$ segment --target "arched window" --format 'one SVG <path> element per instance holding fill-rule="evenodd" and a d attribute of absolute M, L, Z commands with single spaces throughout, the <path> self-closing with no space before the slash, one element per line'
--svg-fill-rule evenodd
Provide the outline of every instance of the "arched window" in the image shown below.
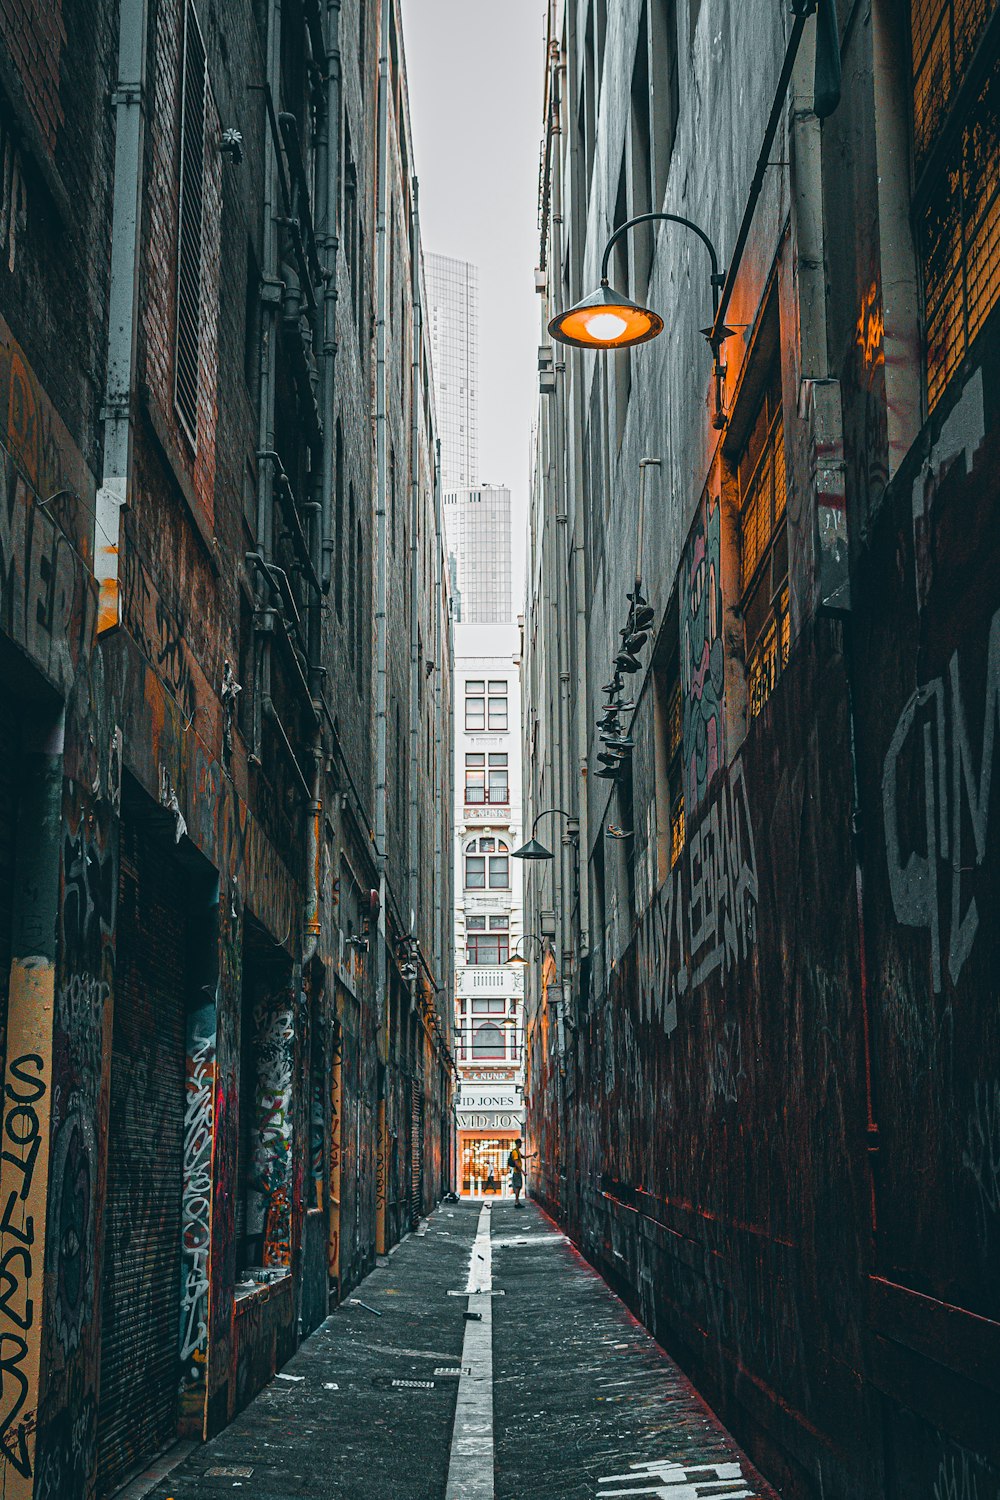
<path fill-rule="evenodd" d="M 504 890 L 510 887 L 509 860 L 509 847 L 507 843 L 492 836 L 484 836 L 473 840 L 467 845 L 465 855 L 465 889 L 479 889 Z"/>
<path fill-rule="evenodd" d="M 505 1039 L 500 1027 L 491 1022 L 487 1022 L 477 1027 L 473 1035 L 472 1054 L 474 1059 L 503 1059 L 505 1055 Z"/>

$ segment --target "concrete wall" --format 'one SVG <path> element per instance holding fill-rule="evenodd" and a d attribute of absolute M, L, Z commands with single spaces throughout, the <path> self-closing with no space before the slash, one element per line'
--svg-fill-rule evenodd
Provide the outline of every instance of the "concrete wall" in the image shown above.
<path fill-rule="evenodd" d="M 992 825 L 998 590 L 994 313 L 928 415 L 918 308 L 919 246 L 911 229 L 906 15 L 878 3 L 866 14 L 841 6 L 842 104 L 822 126 L 812 111 L 813 22 L 808 24 L 727 318 L 724 428 L 713 428 L 707 256 L 697 238 L 668 223 L 653 240 L 648 299 L 667 325 L 654 344 L 604 357 L 556 346 L 540 402 L 525 638 L 525 817 L 555 801 L 580 819 L 578 851 L 527 876 L 526 926 L 548 905 L 557 911 L 559 974 L 528 979 L 529 1145 L 540 1153 L 537 1193 L 695 1379 L 786 1496 L 1000 1494 L 995 1425 L 997 1230 L 990 1148 L 998 1043 L 995 1010 L 996 939 L 982 915 L 996 895 L 999 849 Z M 550 169 L 543 183 L 544 320 L 594 287 L 621 180 L 627 212 L 642 210 L 641 133 L 630 88 L 642 18 L 675 26 L 677 121 L 661 206 L 696 219 L 727 259 L 742 214 L 790 22 L 778 6 L 622 4 L 603 6 L 554 5 L 550 28 Z M 771 361 L 779 372 L 787 479 L 788 659 L 757 714 L 747 668 L 736 462 Z M 634 749 L 622 788 L 598 778 L 596 723 L 636 569 L 639 460 L 649 457 L 641 579 L 656 616 L 639 674 L 626 678 Z M 681 686 L 684 836 L 671 861 L 663 685 L 675 672 Z M 650 64 L 653 169 L 671 73 Z M 611 280 L 627 290 L 644 277 L 643 242 L 634 235 Z M 602 79 L 589 175 L 588 89 Z"/>

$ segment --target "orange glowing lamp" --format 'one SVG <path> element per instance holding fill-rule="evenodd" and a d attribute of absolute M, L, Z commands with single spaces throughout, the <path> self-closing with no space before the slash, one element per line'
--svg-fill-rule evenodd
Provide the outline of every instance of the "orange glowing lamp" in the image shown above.
<path fill-rule="evenodd" d="M 587 349 L 611 349 L 631 347 L 656 337 L 664 327 L 663 320 L 656 312 L 641 306 L 612 288 L 605 278 L 598 290 L 571 308 L 556 315 L 548 324 L 548 329 L 553 338 L 563 343 Z"/>

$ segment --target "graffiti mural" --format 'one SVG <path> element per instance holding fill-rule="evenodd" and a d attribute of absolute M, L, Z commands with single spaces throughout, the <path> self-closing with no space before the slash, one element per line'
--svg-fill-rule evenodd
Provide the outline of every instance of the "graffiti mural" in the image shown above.
<path fill-rule="evenodd" d="M 681 676 L 683 696 L 683 735 L 685 804 L 689 815 L 700 803 L 725 757 L 723 706 L 724 677 L 723 608 L 720 555 L 721 543 L 721 498 L 705 494 L 688 540 L 680 572 L 680 596 Z"/>
<path fill-rule="evenodd" d="M 186 1090 L 183 1155 L 181 1305 L 180 1353 L 182 1394 L 186 1406 L 197 1408 L 206 1378 L 210 1278 L 213 1118 L 216 1071 L 216 1009 L 214 998 L 189 1013 L 187 1024 Z"/>
<path fill-rule="evenodd" d="M 678 1001 L 720 968 L 724 975 L 747 957 L 755 943 L 758 894 L 757 861 L 743 763 L 736 760 L 698 825 L 694 825 L 683 854 L 660 889 L 638 932 L 637 977 L 640 1015 L 646 1020 L 654 1017 L 669 1036 L 678 1025 Z"/>
<path fill-rule="evenodd" d="M 916 689 L 900 714 L 883 763 L 882 792 L 886 856 L 893 907 L 899 923 L 928 933 L 932 986 L 940 994 L 944 970 L 953 986 L 957 984 L 980 927 L 980 909 L 972 887 L 987 855 L 994 756 L 1000 721 L 1000 613 L 996 611 L 989 630 L 984 681 L 980 685 L 964 684 L 957 648 L 952 655 L 947 670 Z M 906 784 L 919 790 L 917 829 L 907 836 L 901 825 L 904 801 L 899 792 L 908 771 Z M 970 726 L 974 721 L 983 724 L 978 744 Z"/>
<path fill-rule="evenodd" d="M 291 1264 L 291 1201 L 293 1132 L 292 1089 L 294 1054 L 294 1013 L 290 993 L 261 1000 L 253 1009 L 257 1052 L 256 1128 L 251 1172 L 252 1183 L 247 1212 L 249 1234 L 263 1238 L 263 1263 L 267 1266 L 286 1266 Z"/>

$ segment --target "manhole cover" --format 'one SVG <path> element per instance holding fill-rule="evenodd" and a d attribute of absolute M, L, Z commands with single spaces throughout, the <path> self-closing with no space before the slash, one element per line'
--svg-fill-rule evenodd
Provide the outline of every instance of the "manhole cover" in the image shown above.
<path fill-rule="evenodd" d="M 205 1477 L 250 1478 L 254 1472 L 253 1468 L 248 1466 L 216 1466 L 205 1471 Z"/>

